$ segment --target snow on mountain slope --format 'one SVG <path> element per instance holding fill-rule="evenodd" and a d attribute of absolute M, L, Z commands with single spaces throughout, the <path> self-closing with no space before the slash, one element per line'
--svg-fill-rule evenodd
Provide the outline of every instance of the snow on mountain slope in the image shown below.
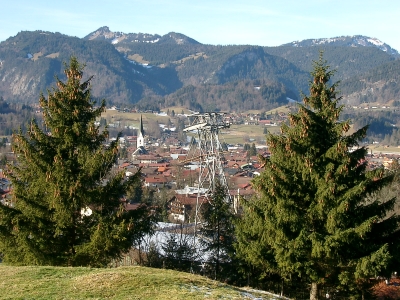
<path fill-rule="evenodd" d="M 299 41 L 295 41 L 287 44 L 281 45 L 283 46 L 304 47 L 325 45 L 328 46 L 342 46 L 361 47 L 359 46 L 366 47 L 375 47 L 393 56 L 400 57 L 400 55 L 398 51 L 390 47 L 390 46 L 376 38 L 374 38 L 358 35 L 353 36 L 343 36 L 331 38 L 312 39 L 308 39 Z"/>
<path fill-rule="evenodd" d="M 86 36 L 84 39 L 93 40 L 104 40 L 108 41 L 113 44 L 117 44 L 123 41 L 128 42 L 143 43 L 178 44 L 198 44 L 200 43 L 191 38 L 179 33 L 171 32 L 162 36 L 157 34 L 137 33 L 130 33 L 114 32 L 110 31 L 109 27 L 103 26 Z"/>

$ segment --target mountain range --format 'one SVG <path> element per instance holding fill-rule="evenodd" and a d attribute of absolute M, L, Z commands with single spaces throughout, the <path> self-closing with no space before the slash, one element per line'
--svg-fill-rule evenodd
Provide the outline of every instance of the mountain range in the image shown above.
<path fill-rule="evenodd" d="M 105 25 L 82 38 L 73 37 L 59 33 L 39 31 L 23 31 L 0 43 L 0 95 L 5 101 L 33 104 L 38 102 L 39 95 L 54 86 L 56 76 L 63 80 L 64 63 L 73 55 L 86 65 L 84 75 L 88 77 L 93 75 L 92 94 L 95 99 L 105 98 L 110 105 L 151 109 L 179 105 L 198 110 L 217 110 L 242 111 L 252 109 L 269 109 L 287 103 L 288 99 L 300 101 L 302 92 L 307 94 L 311 70 L 321 51 L 331 67 L 336 70 L 334 81 L 341 80 L 340 88 L 344 104 L 357 105 L 361 103 L 378 102 L 399 105 L 400 89 L 397 83 L 400 78 L 400 55 L 398 51 L 375 38 L 363 36 L 347 36 L 324 39 L 312 39 L 292 42 L 276 47 L 266 47 L 255 45 L 206 45 L 180 33 L 171 32 L 162 36 L 155 34 L 111 32 Z"/>

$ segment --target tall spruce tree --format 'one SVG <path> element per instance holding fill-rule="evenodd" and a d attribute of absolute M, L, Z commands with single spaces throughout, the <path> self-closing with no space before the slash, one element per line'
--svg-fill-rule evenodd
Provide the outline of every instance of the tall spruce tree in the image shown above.
<path fill-rule="evenodd" d="M 121 198 L 133 184 L 140 180 L 139 173 L 125 180 L 123 172 L 119 173 L 111 171 L 118 155 L 118 140 L 107 146 L 108 130 L 100 132 L 94 122 L 105 109 L 105 100 L 96 108 L 90 92 L 91 77 L 85 81 L 82 80 L 83 67 L 73 56 L 65 69 L 66 81 L 64 82 L 57 78 L 57 88 L 48 91 L 48 99 L 41 95 L 39 101 L 43 112 L 44 130 L 33 120 L 27 133 L 17 132 L 13 137 L 13 149 L 17 157 L 17 163 L 10 167 L 9 177 L 13 185 L 12 206 L 0 205 L 0 252 L 7 263 L 17 265 L 102 266 L 106 265 L 111 259 L 119 257 L 123 251 L 128 250 L 136 239 L 151 230 L 152 218 L 147 207 L 143 206 L 133 211 L 126 211 L 121 204 Z"/>
<path fill-rule="evenodd" d="M 203 238 L 202 241 L 204 248 L 210 255 L 208 261 L 213 267 L 213 275 L 214 279 L 221 279 L 223 276 L 228 277 L 232 274 L 227 274 L 232 266 L 232 259 L 234 251 L 233 247 L 234 233 L 234 217 L 231 204 L 226 201 L 226 190 L 217 179 L 215 183 L 215 188 L 214 193 L 209 202 L 204 203 L 202 206 L 201 211 L 203 221 L 200 232 Z"/>
<path fill-rule="evenodd" d="M 255 266 L 264 268 L 266 272 L 278 272 L 282 277 L 299 276 L 310 285 L 310 299 L 318 299 L 318 288 L 323 284 L 329 284 L 346 289 L 362 283 L 366 277 L 382 274 L 387 271 L 391 258 L 392 236 L 398 229 L 399 218 L 391 213 L 395 199 L 384 201 L 377 199 L 372 201 L 367 196 L 390 182 L 393 177 L 385 175 L 384 169 L 368 170 L 365 158 L 368 149 L 361 147 L 351 152 L 350 149 L 366 136 L 367 126 L 351 134 L 349 121 L 338 121 L 343 107 L 338 104 L 341 98 L 337 96 L 337 83 L 329 84 L 333 72 L 327 64 L 321 52 L 319 60 L 314 62 L 309 97 L 304 96 L 304 104 L 299 106 L 298 112 L 289 116 L 290 123 L 281 127 L 281 135 L 267 134 L 267 142 L 272 156 L 264 160 L 265 169 L 260 176 L 254 179 L 253 183 L 257 193 L 257 198 L 245 203 L 244 215 L 237 227 L 237 253 Z"/>

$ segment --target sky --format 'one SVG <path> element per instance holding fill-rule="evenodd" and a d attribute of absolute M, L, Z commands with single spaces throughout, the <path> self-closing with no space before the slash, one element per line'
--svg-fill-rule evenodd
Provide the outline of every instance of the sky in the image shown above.
<path fill-rule="evenodd" d="M 144 33 L 164 35 L 170 32 L 181 33 L 204 44 L 221 45 L 238 45 L 245 44 L 265 46 L 277 46 L 295 41 L 306 39 L 329 38 L 341 36 L 362 35 L 378 39 L 400 52 L 400 1 L 394 0 L 251 0 L 118 0 L 111 1 L 101 0 L 71 0 L 67 1 L 31 0 L 2 0 L 0 7 L 0 42 L 16 35 L 21 31 L 29 31 L 40 30 L 60 33 L 81 38 L 103 26 L 108 26 L 110 30 L 126 33 Z"/>

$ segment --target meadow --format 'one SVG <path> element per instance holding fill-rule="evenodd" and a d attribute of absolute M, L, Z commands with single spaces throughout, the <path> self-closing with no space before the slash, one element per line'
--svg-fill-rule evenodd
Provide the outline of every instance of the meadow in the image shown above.
<path fill-rule="evenodd" d="M 0 265 L 1 278 L 0 283 L 0 299 L 148 299 L 167 300 L 206 299 L 279 299 L 276 295 L 261 291 L 257 291 L 245 288 L 239 288 L 222 283 L 197 275 L 165 269 L 156 269 L 138 266 L 113 268 L 55 267 L 41 267 L 33 266 L 21 267 Z"/>

